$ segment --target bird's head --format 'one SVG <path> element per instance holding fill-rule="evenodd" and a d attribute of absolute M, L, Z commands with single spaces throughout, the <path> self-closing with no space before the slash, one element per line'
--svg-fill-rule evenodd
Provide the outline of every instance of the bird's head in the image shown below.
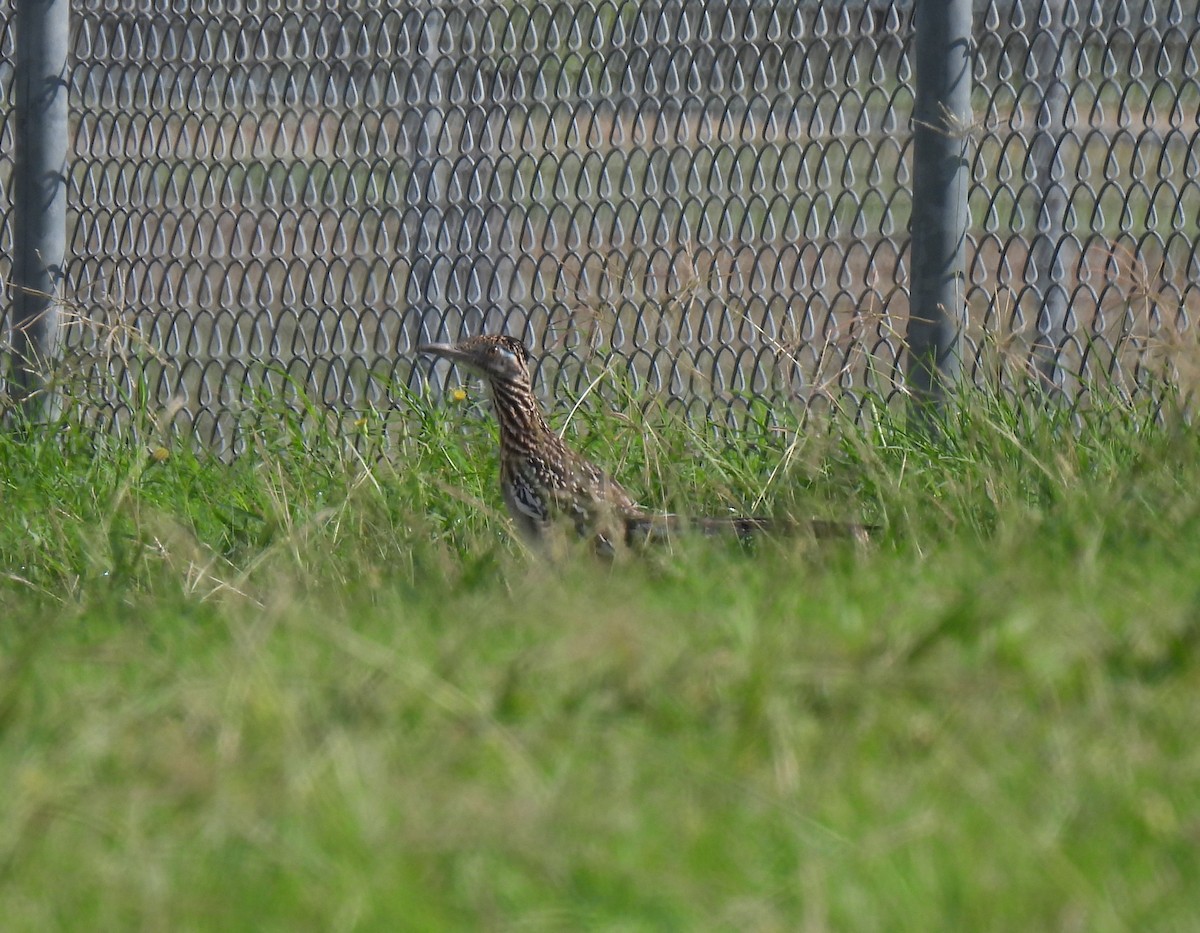
<path fill-rule="evenodd" d="M 518 339 L 503 335 L 479 335 L 453 344 L 423 344 L 418 347 L 418 352 L 439 356 L 463 365 L 493 382 L 499 381 L 528 383 L 530 379 L 529 363 L 530 355 L 524 344 Z"/>

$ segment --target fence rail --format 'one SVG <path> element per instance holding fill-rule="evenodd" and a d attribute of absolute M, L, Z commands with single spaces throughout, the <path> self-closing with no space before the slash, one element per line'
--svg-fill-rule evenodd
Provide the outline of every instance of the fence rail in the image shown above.
<path fill-rule="evenodd" d="M 410 355 L 418 341 L 498 328 L 527 338 L 541 359 L 542 391 L 580 390 L 607 370 L 712 423 L 739 424 L 756 401 L 805 408 L 901 393 L 910 290 L 915 29 L 908 1 L 606 0 L 565 3 L 311 2 L 302 7 L 270 0 L 86 3 L 73 5 L 70 38 L 67 252 L 62 285 L 63 368 L 85 383 L 91 418 L 122 426 L 141 399 L 170 410 L 178 429 L 227 451 L 240 447 L 239 423 L 265 398 L 301 409 L 306 398 L 351 424 L 367 407 L 387 412 L 405 388 L 443 389 L 461 377 Z M 1017 384 L 1032 370 L 1069 393 L 1110 382 L 1133 394 L 1180 363 L 1171 350 L 1192 339 L 1200 234 L 1200 2 L 1196 0 L 1011 0 L 974 4 L 972 119 L 957 127 L 968 159 L 966 264 L 960 350 L 964 378 Z M 0 1 L 1 79 L 7 89 L 0 152 L 4 223 L 0 275 L 11 280 L 14 6 Z"/>

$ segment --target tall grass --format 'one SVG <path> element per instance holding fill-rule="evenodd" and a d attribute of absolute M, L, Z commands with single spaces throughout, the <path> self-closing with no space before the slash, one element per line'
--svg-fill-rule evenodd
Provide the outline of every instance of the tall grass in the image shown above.
<path fill-rule="evenodd" d="M 579 557 L 548 564 L 525 553 L 500 512 L 492 427 L 470 398 L 438 409 L 411 398 L 398 425 L 363 419 L 357 444 L 265 416 L 245 455 L 226 465 L 164 435 L 95 436 L 74 425 L 69 407 L 53 429 L 0 435 L 4 511 L 0 521 L 0 893 L 7 929 L 1187 929 L 1195 922 L 1200 780 L 1195 696 L 1200 615 L 1200 441 L 1183 416 L 1111 400 L 1072 415 L 975 392 L 957 402 L 936 441 L 911 433 L 881 405 L 867 426 L 791 424 L 720 442 L 640 397 L 612 412 L 586 398 L 566 428 L 573 443 L 612 467 L 644 502 L 690 512 L 726 509 L 864 519 L 884 526 L 872 546 L 695 540 L 607 566 Z"/>

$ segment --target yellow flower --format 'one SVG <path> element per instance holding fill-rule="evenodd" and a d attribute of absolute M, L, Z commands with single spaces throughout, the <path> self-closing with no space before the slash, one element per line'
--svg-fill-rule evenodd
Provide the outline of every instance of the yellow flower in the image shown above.
<path fill-rule="evenodd" d="M 465 389 L 461 387 L 458 387 L 451 391 L 450 396 L 451 402 L 460 403 L 467 399 L 467 393 Z"/>
<path fill-rule="evenodd" d="M 169 450 L 163 446 L 159 446 L 152 449 L 150 453 L 150 456 L 153 461 L 159 463 L 164 462 L 170 458 L 171 454 Z"/>

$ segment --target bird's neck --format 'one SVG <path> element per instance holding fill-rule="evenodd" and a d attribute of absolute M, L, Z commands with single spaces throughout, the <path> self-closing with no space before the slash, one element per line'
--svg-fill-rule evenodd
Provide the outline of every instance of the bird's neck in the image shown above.
<path fill-rule="evenodd" d="M 530 385 L 508 380 L 491 380 L 489 384 L 495 416 L 499 426 L 501 447 L 513 454 L 526 454 L 535 453 L 547 443 L 557 442 L 557 437 L 547 423 Z"/>

